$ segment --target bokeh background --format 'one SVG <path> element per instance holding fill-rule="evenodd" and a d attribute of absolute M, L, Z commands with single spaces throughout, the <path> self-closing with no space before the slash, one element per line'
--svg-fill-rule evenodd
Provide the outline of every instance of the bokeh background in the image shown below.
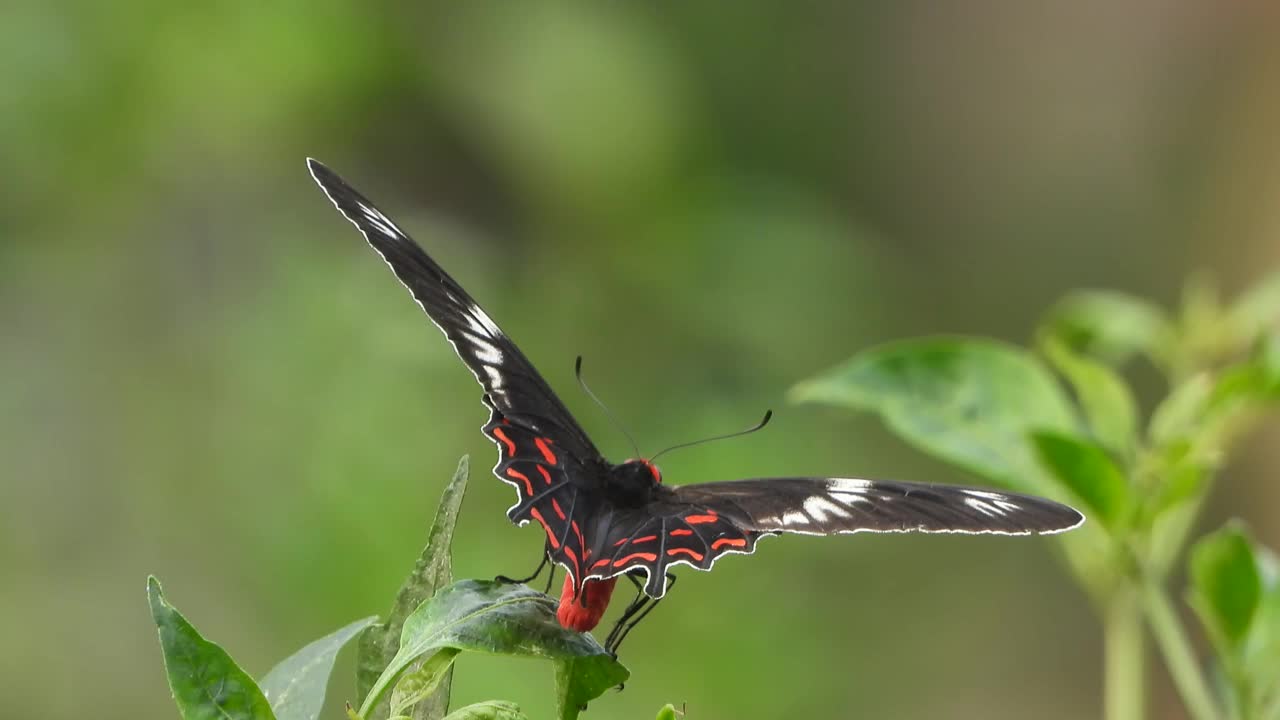
<path fill-rule="evenodd" d="M 879 341 L 943 331 L 1025 340 L 1044 309 L 1071 287 L 1114 287 L 1173 303 L 1188 272 L 1209 269 L 1230 292 L 1280 265 L 1280 13 L 1274 3 L 1220 1 L 830 4 L 817 2 L 369 3 L 348 0 L 194 3 L 15 2 L 0 7 L 0 652 L 5 716 L 49 719 L 173 717 L 143 585 L 156 572 L 176 605 L 255 675 L 306 642 L 360 616 L 383 612 L 421 546 L 437 497 L 460 455 L 471 452 L 476 470 L 455 546 L 459 576 L 525 572 L 542 546 L 541 532 L 505 522 L 510 490 L 492 478 L 478 389 L 443 340 L 305 174 L 304 156 L 323 158 L 411 231 L 515 337 L 613 458 L 632 450 L 572 383 L 573 357 L 584 354 L 586 375 L 647 451 L 749 424 L 768 406 L 778 413 L 767 432 L 663 458 L 671 483 L 806 472 L 963 482 L 964 475 L 910 451 L 867 417 L 783 402 L 787 387 Z M 1099 715 L 1099 634 L 1083 596 L 1063 575 L 1046 540 L 863 537 L 781 539 L 685 581 L 624 646 L 632 682 L 593 704 L 588 718 L 649 718 L 663 702 L 687 702 L 691 717 L 1089 718 Z M 1204 525 L 1241 513 L 1265 543 L 1280 546 L 1279 427 L 1251 438 L 1227 470 Z M 551 714 L 551 667 L 535 662 L 465 656 L 455 677 L 455 702 L 515 699 L 535 718 Z M 1180 715 L 1156 669 L 1156 717 Z M 350 698 L 343 670 L 332 697 Z"/>

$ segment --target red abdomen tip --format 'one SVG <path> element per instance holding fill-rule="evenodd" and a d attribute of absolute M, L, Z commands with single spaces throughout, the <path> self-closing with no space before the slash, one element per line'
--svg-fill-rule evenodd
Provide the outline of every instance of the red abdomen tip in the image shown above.
<path fill-rule="evenodd" d="M 617 581 L 617 577 L 606 580 L 588 580 L 583 587 L 583 597 L 581 601 L 574 593 L 573 579 L 566 574 L 557 614 L 557 618 L 563 627 L 580 632 L 587 632 L 597 626 L 609 603 Z"/>

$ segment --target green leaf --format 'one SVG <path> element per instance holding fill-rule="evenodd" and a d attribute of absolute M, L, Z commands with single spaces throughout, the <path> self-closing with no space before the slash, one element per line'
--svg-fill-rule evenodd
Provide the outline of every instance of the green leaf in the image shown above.
<path fill-rule="evenodd" d="M 1123 457 L 1129 457 L 1136 445 L 1138 417 L 1135 400 L 1128 386 L 1118 374 L 1108 366 L 1073 351 L 1064 343 L 1045 334 L 1040 343 L 1042 351 L 1059 372 L 1071 382 L 1094 437 L 1107 448 Z"/>
<path fill-rule="evenodd" d="M 385 622 L 368 628 L 359 638 L 356 678 L 357 696 L 367 699 L 370 690 L 399 650 L 401 631 L 406 618 L 439 589 L 452 581 L 450 550 L 452 537 L 469 476 L 469 457 L 462 456 L 452 479 L 444 491 L 428 536 L 428 541 L 417 562 L 413 571 L 401 586 L 392 609 Z M 440 679 L 436 696 L 417 705 L 414 717 L 423 720 L 439 718 L 447 712 L 452 672 L 448 671 Z M 385 706 L 369 714 L 362 712 L 366 720 L 379 720 L 388 716 Z"/>
<path fill-rule="evenodd" d="M 1043 431 L 1031 434 L 1039 457 L 1047 469 L 1087 506 L 1105 527 L 1113 531 L 1126 526 L 1132 509 L 1132 490 L 1125 477 L 1103 449 L 1083 439 L 1068 434 Z"/>
<path fill-rule="evenodd" d="M 474 580 L 463 580 L 440 590 L 405 620 L 398 653 L 371 689 L 360 714 L 365 717 L 393 682 L 419 659 L 447 648 L 459 650 L 550 659 L 558 663 L 557 680 L 561 698 L 577 704 L 561 706 L 560 718 L 576 718 L 580 706 L 627 679 L 629 672 L 588 634 L 577 633 L 563 628 L 556 618 L 554 600 L 525 586 Z"/>
<path fill-rule="evenodd" d="M 666 704 L 658 713 L 655 720 L 677 720 L 677 711 L 673 704 Z"/>
<path fill-rule="evenodd" d="M 1252 717 L 1280 720 L 1280 673 L 1275 672 L 1280 666 L 1280 580 L 1276 558 L 1266 547 L 1254 544 L 1254 554 L 1262 581 L 1263 593 L 1243 649 L 1241 667 L 1251 681 L 1253 692 L 1252 705 L 1255 709 Z"/>
<path fill-rule="evenodd" d="M 1280 328 L 1280 273 L 1273 273 L 1242 294 L 1228 311 L 1227 319 L 1236 336 L 1246 343 L 1250 343 L 1269 328 Z"/>
<path fill-rule="evenodd" d="M 1193 435 L 1202 421 L 1212 395 L 1215 381 L 1208 373 L 1200 373 L 1191 377 L 1176 387 L 1172 391 L 1154 410 L 1149 427 L 1149 435 L 1153 444 L 1161 445 Z"/>
<path fill-rule="evenodd" d="M 354 622 L 306 646 L 274 667 L 262 680 L 261 689 L 270 702 L 272 709 L 279 720 L 315 720 L 319 715 L 323 706 L 328 682 L 336 658 L 341 649 L 361 631 L 375 622 L 377 617 L 369 617 Z"/>
<path fill-rule="evenodd" d="M 1052 308 L 1041 326 L 1071 348 L 1099 358 L 1111 365 L 1120 365 L 1135 354 L 1145 354 L 1162 367 L 1167 366 L 1175 334 L 1173 324 L 1165 311 L 1148 301 L 1118 292 L 1093 290 L 1072 292 Z"/>
<path fill-rule="evenodd" d="M 203 638 L 198 632 L 164 597 L 158 580 L 153 576 L 148 578 L 148 598 L 153 619 L 157 627 L 170 687 L 184 720 L 271 720 L 275 717 L 267 700 L 252 678 L 239 667 L 221 647 Z"/>
<path fill-rule="evenodd" d="M 1073 411 L 1060 385 L 1035 357 L 1020 348 L 991 340 L 952 338 L 929 338 L 894 343 L 862 352 L 847 363 L 791 389 L 792 401 L 816 402 L 876 412 L 895 433 L 925 451 L 1009 488 L 1040 493 L 1052 487 L 1033 455 L 1027 437 L 1032 430 L 1074 431 Z"/>
<path fill-rule="evenodd" d="M 1260 602 L 1262 585 L 1251 541 L 1242 525 L 1233 521 L 1217 531 L 1201 539 L 1193 546 L 1190 557 L 1191 603 L 1223 653 L 1236 650 L 1248 632 Z"/>
<path fill-rule="evenodd" d="M 447 716 L 444 720 L 528 720 L 527 716 L 520 710 L 519 706 L 514 703 L 503 701 L 487 701 L 466 706 L 455 711 Z"/>
<path fill-rule="evenodd" d="M 420 663 L 416 669 L 402 675 L 392 691 L 391 700 L 391 716 L 402 715 L 434 692 L 445 675 L 449 670 L 460 651 L 452 648 L 444 648 Z"/>

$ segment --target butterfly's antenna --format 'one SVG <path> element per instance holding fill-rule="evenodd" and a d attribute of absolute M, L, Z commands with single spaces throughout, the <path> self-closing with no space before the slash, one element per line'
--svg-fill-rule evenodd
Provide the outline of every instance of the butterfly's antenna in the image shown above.
<path fill-rule="evenodd" d="M 575 376 L 581 388 L 604 412 L 611 421 L 622 433 L 632 445 L 635 452 L 635 457 L 640 457 L 641 454 L 635 441 L 631 434 L 626 428 L 600 399 L 592 392 L 583 379 L 581 372 L 583 357 L 579 355 L 576 359 L 575 366 Z"/>
<path fill-rule="evenodd" d="M 674 450 L 698 445 L 714 441 L 728 439 L 750 434 L 762 429 L 768 424 L 772 416 L 772 410 L 767 410 L 761 421 L 755 425 L 747 429 L 727 434 L 675 445 L 667 448 L 648 459 L 652 462 L 662 455 Z"/>

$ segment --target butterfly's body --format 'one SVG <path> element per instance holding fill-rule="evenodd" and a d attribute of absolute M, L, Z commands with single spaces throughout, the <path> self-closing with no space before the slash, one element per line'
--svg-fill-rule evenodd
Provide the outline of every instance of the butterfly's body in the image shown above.
<path fill-rule="evenodd" d="M 1079 525 L 1084 517 L 1067 506 L 1037 497 L 955 486 L 826 477 L 799 477 L 740 480 L 675 486 L 665 483 L 653 462 L 641 459 L 615 464 L 605 460 L 585 432 L 522 352 L 475 301 L 391 220 L 326 167 L 312 160 L 308 167 L 332 202 L 361 232 L 446 337 L 482 387 L 491 418 L 481 429 L 499 449 L 494 475 L 514 488 L 518 497 L 506 515 L 519 526 L 534 522 L 545 531 L 547 556 L 567 571 L 558 614 L 561 624 L 583 632 L 594 628 L 606 609 L 618 578 L 627 576 L 643 590 L 622 617 L 634 619 L 630 626 L 619 622 L 607 643 L 612 649 L 673 582 L 669 569 L 681 564 L 707 571 L 726 554 L 752 554 L 760 537 L 780 533 L 827 535 L 866 532 L 935 532 L 1025 535 L 1061 532 Z"/>

